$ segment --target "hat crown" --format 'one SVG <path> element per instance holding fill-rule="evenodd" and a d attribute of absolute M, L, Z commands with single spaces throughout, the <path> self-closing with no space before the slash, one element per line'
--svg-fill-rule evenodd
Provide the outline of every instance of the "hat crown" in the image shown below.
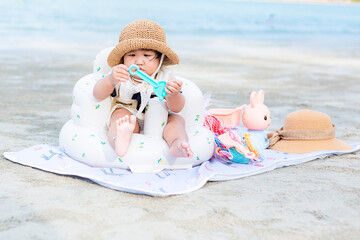
<path fill-rule="evenodd" d="M 119 43 L 115 47 L 110 53 L 107 60 L 109 66 L 112 67 L 123 63 L 123 58 L 125 54 L 131 51 L 141 49 L 146 49 L 153 50 L 159 52 L 165 56 L 161 65 L 174 65 L 179 63 L 179 59 L 176 53 L 167 45 L 166 40 L 165 30 L 157 23 L 153 21 L 144 19 L 140 19 L 132 22 L 125 26 L 121 32 L 119 38 Z"/>
<path fill-rule="evenodd" d="M 125 26 L 121 32 L 119 38 L 119 42 L 134 39 L 155 40 L 163 43 L 166 44 L 166 37 L 165 30 L 157 23 L 153 21 L 144 19 L 140 19 L 132 22 Z"/>
<path fill-rule="evenodd" d="M 333 125 L 330 118 L 327 114 L 307 109 L 306 110 L 302 110 L 290 113 L 286 118 L 284 124 L 284 129 L 289 130 L 307 129 L 311 130 L 318 129 L 326 129 L 331 128 L 334 126 Z"/>

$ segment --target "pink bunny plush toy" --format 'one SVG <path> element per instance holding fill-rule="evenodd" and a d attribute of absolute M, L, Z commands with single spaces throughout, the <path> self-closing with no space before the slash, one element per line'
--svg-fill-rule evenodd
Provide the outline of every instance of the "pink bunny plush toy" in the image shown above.
<path fill-rule="evenodd" d="M 253 91 L 250 96 L 250 105 L 245 106 L 242 118 L 242 122 L 244 126 L 248 129 L 243 138 L 244 142 L 249 150 L 255 153 L 256 157 L 262 159 L 264 156 L 263 151 L 269 146 L 269 142 L 267 138 L 264 130 L 268 128 L 271 123 L 271 119 L 270 112 L 268 108 L 264 103 L 264 92 L 265 91 L 261 90 L 257 93 Z"/>
<path fill-rule="evenodd" d="M 269 142 L 266 136 L 265 130 L 270 126 L 271 122 L 270 111 L 264 104 L 264 91 L 260 90 L 258 93 L 252 92 L 250 96 L 250 105 L 245 104 L 235 109 L 210 109 L 209 112 L 211 114 L 206 117 L 206 123 L 209 129 L 216 134 L 216 142 L 218 145 L 216 152 L 217 155 L 233 162 L 243 164 L 247 164 L 252 161 L 260 161 L 264 159 L 264 150 L 269 146 Z M 242 120 L 244 127 L 248 129 L 245 132 L 236 127 L 240 124 L 241 120 Z"/>

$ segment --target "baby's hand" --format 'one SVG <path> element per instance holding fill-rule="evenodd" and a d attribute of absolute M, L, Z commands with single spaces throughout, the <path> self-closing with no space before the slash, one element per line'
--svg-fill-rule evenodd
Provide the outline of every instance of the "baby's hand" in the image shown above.
<path fill-rule="evenodd" d="M 109 79 L 113 85 L 116 85 L 120 82 L 125 82 L 129 80 L 130 75 L 128 71 L 128 67 L 123 64 L 120 64 L 112 68 L 111 74 L 109 74 Z"/>
<path fill-rule="evenodd" d="M 172 78 L 172 79 L 168 81 L 165 88 L 165 92 L 167 93 L 169 97 L 176 96 L 180 91 L 182 87 L 183 82 L 174 78 Z"/>

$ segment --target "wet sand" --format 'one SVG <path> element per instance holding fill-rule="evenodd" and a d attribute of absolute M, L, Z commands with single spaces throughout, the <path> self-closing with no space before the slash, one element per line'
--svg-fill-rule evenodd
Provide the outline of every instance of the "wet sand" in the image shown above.
<path fill-rule="evenodd" d="M 360 152 L 351 154 L 326 158 L 296 166 L 283 168 L 259 175 L 236 180 L 208 183 L 201 189 L 188 194 L 163 198 L 156 198 L 125 193 L 108 189 L 84 179 L 58 175 L 19 165 L 0 158 L 0 239 L 254 239 L 358 239 L 360 235 Z M 336 127 L 336 137 L 349 143 L 360 142 L 360 58 L 358 49 L 347 49 L 345 45 L 337 49 L 315 48 L 297 44 L 277 44 L 226 38 L 202 39 L 182 39 L 170 38 L 171 46 L 178 51 L 182 63 L 173 69 L 180 75 L 193 80 L 204 92 L 211 92 L 211 107 L 234 108 L 248 102 L 250 91 L 261 89 L 265 90 L 265 101 L 272 113 L 271 131 L 281 127 L 287 114 L 296 110 L 308 108 L 324 112 L 330 115 Z M 17 151 L 41 143 L 58 146 L 58 135 L 62 126 L 70 117 L 71 95 L 72 89 L 77 80 L 92 71 L 92 61 L 97 52 L 109 45 L 89 45 L 85 48 L 75 44 L 67 47 L 45 46 L 38 48 L 23 47 L 10 49 L 1 48 L 2 64 L 0 91 L 2 103 L 0 118 L 0 152 Z"/>

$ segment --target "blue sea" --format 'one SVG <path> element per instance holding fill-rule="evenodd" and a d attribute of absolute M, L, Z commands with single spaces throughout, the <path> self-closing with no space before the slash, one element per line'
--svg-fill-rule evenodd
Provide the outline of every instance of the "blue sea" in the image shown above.
<path fill-rule="evenodd" d="M 178 1 L 156 0 L 151 1 L 145 0 L 124 1 L 114 0 L 93 1 L 83 0 L 15 0 L 11 1 L 1 0 L 0 5 L 0 49 L 41 47 L 50 44 L 55 44 L 108 45 L 116 43 L 120 31 L 127 23 L 140 18 L 152 19 L 163 26 L 170 40 L 200 38 L 208 39 L 221 38 L 233 38 L 280 43 L 303 42 L 319 43 L 317 47 L 321 47 L 325 44 L 332 44 L 335 48 L 340 40 L 355 47 L 360 45 L 360 4 L 312 4 L 214 0 L 192 0 Z"/>

